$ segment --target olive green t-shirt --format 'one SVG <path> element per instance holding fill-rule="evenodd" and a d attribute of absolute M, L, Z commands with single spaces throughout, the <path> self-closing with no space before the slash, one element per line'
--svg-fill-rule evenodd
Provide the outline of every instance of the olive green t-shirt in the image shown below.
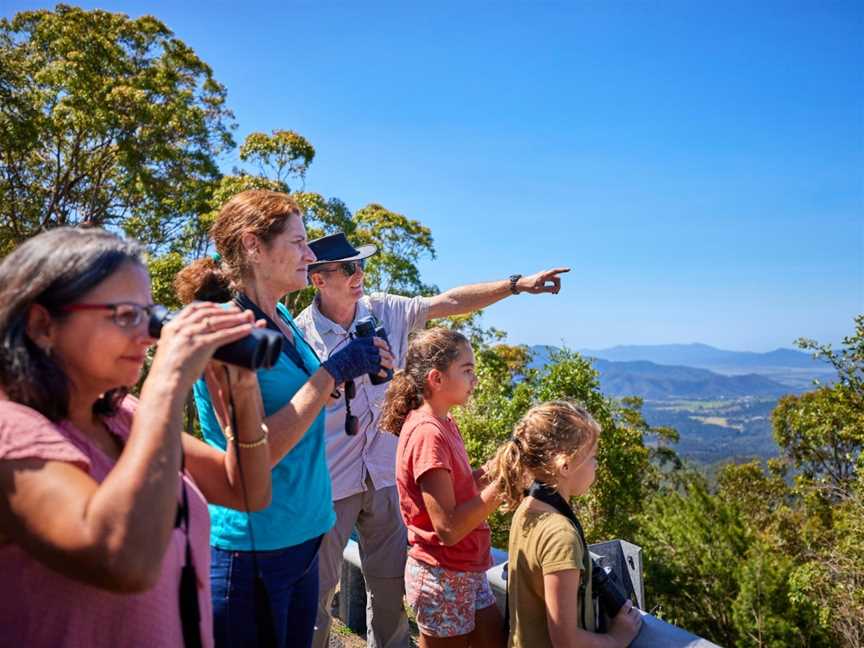
<path fill-rule="evenodd" d="M 512 519 L 509 537 L 509 548 L 508 581 L 510 624 L 509 648 L 545 648 L 553 646 L 548 630 L 544 594 L 543 575 L 573 569 L 581 570 L 580 579 L 587 579 L 586 602 L 586 630 L 595 631 L 595 615 L 591 590 L 590 567 L 587 577 L 583 570 L 583 555 L 585 550 L 577 530 L 567 518 L 558 513 L 529 510 L 527 498 L 518 507 Z M 577 606 L 578 602 L 574 600 L 572 605 Z M 580 616 L 579 627 L 583 627 Z"/>

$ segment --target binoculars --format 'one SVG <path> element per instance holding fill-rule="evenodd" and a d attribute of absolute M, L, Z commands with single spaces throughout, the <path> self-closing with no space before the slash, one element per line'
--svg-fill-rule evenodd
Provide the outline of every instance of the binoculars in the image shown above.
<path fill-rule="evenodd" d="M 609 619 L 615 617 L 628 598 L 623 588 L 612 569 L 601 566 L 597 561 L 592 559 L 592 591 L 598 596 L 600 607 Z"/>
<path fill-rule="evenodd" d="M 214 354 L 214 358 L 223 362 L 252 370 L 271 368 L 277 361 L 281 352 L 284 339 L 281 333 L 268 329 L 254 328 L 248 336 L 218 348 Z M 176 311 L 172 311 L 161 305 L 155 305 L 151 310 L 148 326 L 149 335 L 154 338 L 159 338 L 162 328 L 176 315 Z"/>
<path fill-rule="evenodd" d="M 355 326 L 354 336 L 358 338 L 378 337 L 384 340 L 389 344 L 386 331 L 373 315 L 359 320 Z M 349 380 L 344 385 L 346 408 L 345 432 L 349 437 L 357 434 L 359 430 L 359 419 L 351 413 L 350 404 L 356 393 L 354 382 Z M 386 375 L 369 373 L 370 382 L 374 385 L 379 385 L 389 381 L 393 378 L 393 369 L 386 369 Z"/>
<path fill-rule="evenodd" d="M 382 339 L 389 344 L 389 340 L 386 331 L 383 326 L 378 323 L 374 316 L 369 316 L 359 320 L 356 325 L 354 334 L 356 338 L 377 337 Z M 386 375 L 382 376 L 378 374 L 368 374 L 372 385 L 379 385 L 389 381 L 394 377 L 393 369 L 386 369 Z"/>

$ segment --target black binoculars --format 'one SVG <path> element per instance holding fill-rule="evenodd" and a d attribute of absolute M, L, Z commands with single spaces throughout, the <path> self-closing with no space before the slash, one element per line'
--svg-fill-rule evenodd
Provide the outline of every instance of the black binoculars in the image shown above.
<path fill-rule="evenodd" d="M 355 326 L 354 336 L 358 338 L 378 337 L 389 343 L 385 329 L 374 316 L 369 316 L 359 320 Z M 345 432 L 349 437 L 357 434 L 359 430 L 359 418 L 351 413 L 350 402 L 355 396 L 356 390 L 354 382 L 349 379 L 344 386 L 346 407 Z M 378 373 L 369 373 L 370 382 L 374 385 L 379 385 L 390 381 L 393 377 L 393 369 L 386 369 L 386 375 L 382 376 Z"/>
<path fill-rule="evenodd" d="M 284 339 L 281 333 L 267 329 L 254 328 L 248 336 L 218 348 L 214 354 L 214 358 L 223 362 L 251 370 L 268 369 L 275 365 L 281 352 Z M 154 305 L 151 310 L 148 326 L 149 335 L 154 338 L 159 338 L 163 326 L 169 322 L 177 313 L 161 305 Z"/>
<path fill-rule="evenodd" d="M 604 567 L 592 558 L 592 570 L 591 574 L 592 590 L 599 600 L 600 607 L 609 619 L 615 617 L 626 602 L 628 597 L 611 568 Z"/>
<path fill-rule="evenodd" d="M 355 337 L 359 338 L 374 337 L 379 337 L 389 344 L 389 340 L 386 331 L 382 325 L 378 322 L 374 316 L 369 316 L 359 320 L 355 326 Z M 386 376 L 372 373 L 368 374 L 372 385 L 379 385 L 391 380 L 394 374 L 393 369 L 386 369 Z"/>

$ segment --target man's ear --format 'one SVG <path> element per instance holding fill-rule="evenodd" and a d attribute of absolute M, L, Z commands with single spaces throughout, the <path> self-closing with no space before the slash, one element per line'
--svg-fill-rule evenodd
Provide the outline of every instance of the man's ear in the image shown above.
<path fill-rule="evenodd" d="M 25 330 L 28 337 L 38 346 L 49 355 L 55 341 L 56 329 L 55 322 L 46 308 L 39 304 L 32 304 L 28 310 L 26 318 Z"/>
<path fill-rule="evenodd" d="M 309 278 L 310 284 L 314 287 L 319 290 L 324 286 L 325 280 L 321 272 L 313 272 L 309 274 Z"/>

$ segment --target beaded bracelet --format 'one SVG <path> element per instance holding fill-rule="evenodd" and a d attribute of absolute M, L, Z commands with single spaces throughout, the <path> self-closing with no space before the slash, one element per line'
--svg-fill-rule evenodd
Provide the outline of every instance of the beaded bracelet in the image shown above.
<path fill-rule="evenodd" d="M 249 449 L 258 447 L 264 445 L 268 442 L 269 430 L 265 423 L 261 422 L 260 426 L 262 431 L 262 437 L 254 442 L 243 442 L 241 441 L 237 442 L 237 446 L 242 449 Z M 234 443 L 235 439 L 229 424 L 225 429 L 224 435 L 230 443 Z"/>

